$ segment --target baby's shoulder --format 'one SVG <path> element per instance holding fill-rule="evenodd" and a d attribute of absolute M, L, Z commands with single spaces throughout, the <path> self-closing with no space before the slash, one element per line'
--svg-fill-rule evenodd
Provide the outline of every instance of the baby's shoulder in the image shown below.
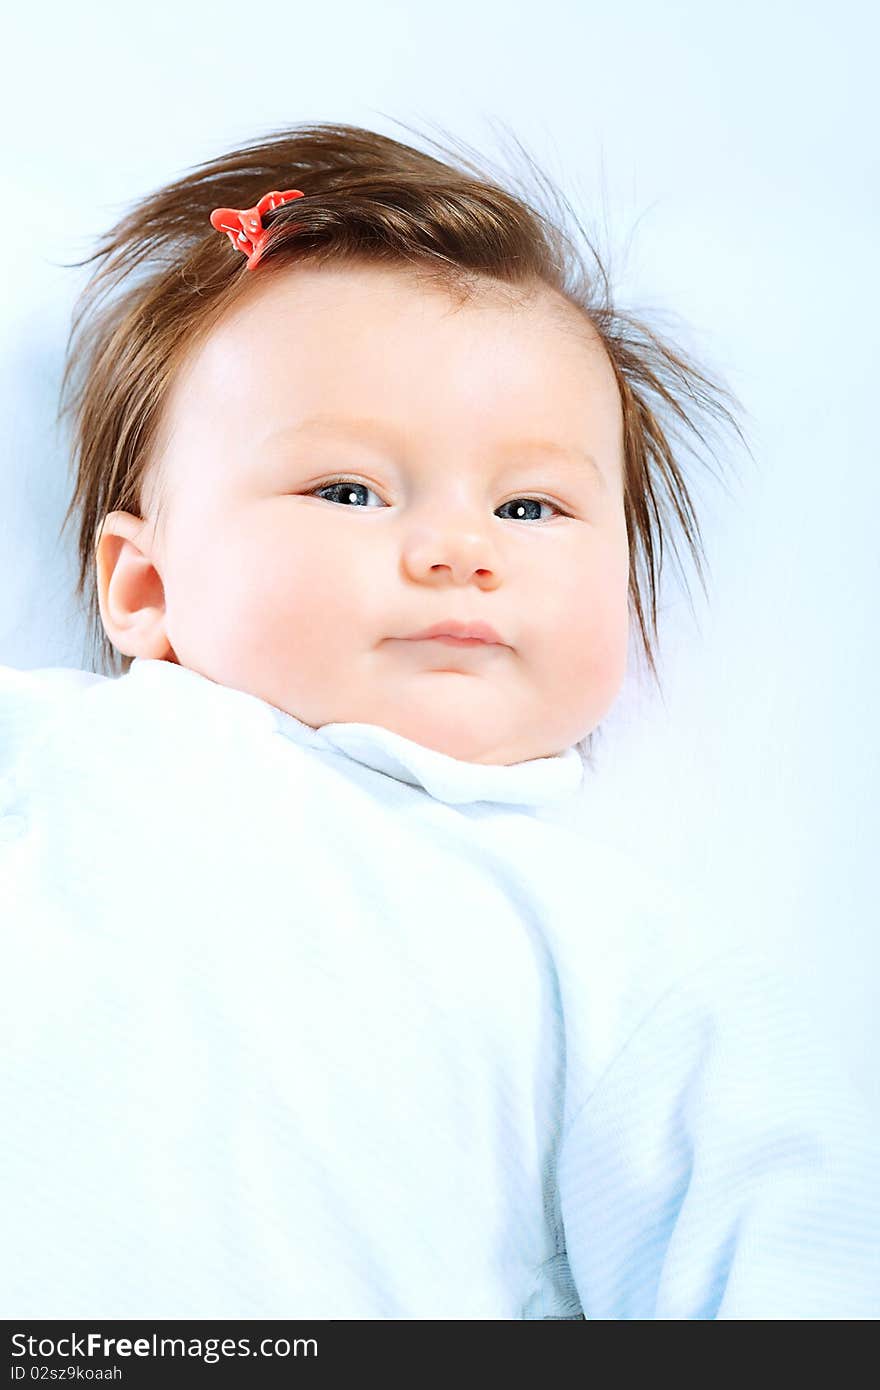
<path fill-rule="evenodd" d="M 737 909 L 737 902 L 720 890 L 716 892 L 683 865 L 665 870 L 646 852 L 579 827 L 556 824 L 541 826 L 541 877 L 544 917 L 561 961 L 576 974 L 579 967 L 593 979 L 601 975 L 608 989 L 658 991 L 720 954 L 747 943 L 751 933 Z"/>
<path fill-rule="evenodd" d="M 40 733 L 55 716 L 85 690 L 110 679 L 87 670 L 63 667 L 42 667 L 29 669 L 0 664 L 0 771 L 9 768 L 16 759 L 18 751 Z"/>

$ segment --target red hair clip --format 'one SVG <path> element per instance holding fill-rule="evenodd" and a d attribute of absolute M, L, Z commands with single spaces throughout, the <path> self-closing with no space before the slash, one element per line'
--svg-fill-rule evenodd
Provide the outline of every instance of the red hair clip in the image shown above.
<path fill-rule="evenodd" d="M 305 195 L 300 190 L 289 190 L 282 192 L 274 191 L 266 193 L 254 207 L 242 210 L 217 207 L 210 215 L 210 222 L 215 229 L 228 235 L 233 246 L 247 256 L 247 268 L 252 271 L 256 266 L 264 248 L 267 231 L 262 225 L 262 216 L 282 205 Z"/>

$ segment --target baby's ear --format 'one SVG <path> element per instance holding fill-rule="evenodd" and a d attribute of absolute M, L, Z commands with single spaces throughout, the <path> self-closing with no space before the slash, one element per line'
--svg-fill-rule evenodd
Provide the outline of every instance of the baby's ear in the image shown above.
<path fill-rule="evenodd" d="M 172 649 L 165 630 L 166 616 L 164 586 L 152 552 L 154 541 L 153 528 L 141 518 L 126 512 L 116 511 L 108 514 L 96 531 L 95 550 L 97 592 L 102 622 L 109 640 L 122 654 L 133 657 L 164 659 Z"/>

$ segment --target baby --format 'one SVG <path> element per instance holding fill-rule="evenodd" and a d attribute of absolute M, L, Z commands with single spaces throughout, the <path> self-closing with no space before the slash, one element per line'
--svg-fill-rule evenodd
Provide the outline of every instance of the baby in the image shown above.
<path fill-rule="evenodd" d="M 101 671 L 0 669 L 0 881 L 9 980 L 3 1091 L 1 1306 L 6 1317 L 476 1319 L 854 1318 L 880 1315 L 880 1143 L 850 1084 L 813 1038 L 768 944 L 774 924 L 725 937 L 716 908 L 647 878 L 635 863 L 545 818 L 573 803 L 591 766 L 589 741 L 621 691 L 633 615 L 652 672 L 659 565 L 672 514 L 697 560 L 699 532 L 687 485 L 660 416 L 666 407 L 695 432 L 704 415 L 736 423 L 723 390 L 667 343 L 615 307 L 556 223 L 487 177 L 352 125 L 300 126 L 219 157 L 142 200 L 104 239 L 75 323 L 64 386 L 74 427 L 80 572 Z"/>

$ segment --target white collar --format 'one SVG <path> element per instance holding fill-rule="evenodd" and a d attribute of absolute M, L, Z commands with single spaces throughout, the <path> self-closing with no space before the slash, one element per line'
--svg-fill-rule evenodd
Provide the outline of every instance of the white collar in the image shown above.
<path fill-rule="evenodd" d="M 452 804 L 480 802 L 537 807 L 556 802 L 581 790 L 584 777 L 584 762 L 575 746 L 561 753 L 507 765 L 480 764 L 461 760 L 427 747 L 382 726 L 356 722 L 329 723 L 315 729 L 259 697 L 215 682 L 179 664 L 147 658 L 134 658 L 127 677 L 156 686 L 157 680 L 198 697 L 212 696 L 251 710 L 287 739 L 319 751 L 339 753 L 364 766 L 424 790 L 435 799 Z"/>

